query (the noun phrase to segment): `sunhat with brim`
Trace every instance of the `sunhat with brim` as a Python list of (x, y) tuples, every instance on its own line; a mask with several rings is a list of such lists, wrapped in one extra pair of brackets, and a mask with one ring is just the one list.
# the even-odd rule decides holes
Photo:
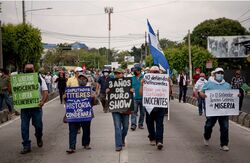
[(78, 78), (82, 77), (82, 76), (86, 78), (88, 81), (88, 77), (82, 72), (79, 72)]
[(104, 69), (103, 68), (102, 73), (106, 72), (110, 73), (110, 70), (108, 69)]
[(135, 65), (134, 70), (141, 71), (143, 69), (141, 67), (137, 66), (136, 67)]
[(113, 72), (116, 73), (124, 73), (124, 70), (122, 68), (118, 68)]
[(214, 72), (215, 73), (220, 72), (224, 72), (223, 68), (219, 68), (219, 67), (215, 69)]

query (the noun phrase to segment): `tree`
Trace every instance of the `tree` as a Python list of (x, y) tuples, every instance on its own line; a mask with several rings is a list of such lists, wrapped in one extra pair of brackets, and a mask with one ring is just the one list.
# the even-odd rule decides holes
[(43, 46), (41, 40), (41, 34), (39, 30), (27, 24), (21, 24), (17, 25), (7, 24), (8, 25), (3, 25), (3, 57), (6, 63), (5, 62), (5, 67), (9, 66), (11, 64), (15, 66), (18, 70), (22, 69), (23, 67), (26, 63), (33, 63), (37, 69), (43, 48)]
[(164, 38), (162, 39), (160, 39), (159, 42), (162, 49), (172, 48), (178, 46), (178, 43), (176, 41), (172, 41), (168, 39)]
[(137, 48), (134, 46), (131, 50), (130, 55), (133, 56), (134, 56), (134, 62), (136, 63), (140, 63), (141, 57), (141, 48)]
[[(207, 37), (210, 36), (224, 36), (241, 35), (245, 35), (250, 33), (239, 23), (240, 22), (235, 20), (224, 18), (219, 18), (217, 19), (212, 19), (203, 21), (203, 22), (196, 26), (190, 36), (191, 42), (194, 45), (198, 45), (204, 48), (208, 47), (207, 46)], [(185, 39), (187, 43), (187, 37), (183, 38)]]

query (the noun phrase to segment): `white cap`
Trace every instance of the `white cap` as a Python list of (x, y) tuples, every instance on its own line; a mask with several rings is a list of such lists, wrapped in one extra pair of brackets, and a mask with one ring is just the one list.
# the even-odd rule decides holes
[(75, 72), (80, 72), (84, 70), (80, 67), (76, 67), (75, 70)]
[(220, 72), (224, 72), (223, 68), (218, 67), (218, 69), (217, 67), (214, 71), (214, 73)]
[(159, 71), (160, 70), (159, 67), (155, 66), (152, 66), (150, 69), (150, 71)]

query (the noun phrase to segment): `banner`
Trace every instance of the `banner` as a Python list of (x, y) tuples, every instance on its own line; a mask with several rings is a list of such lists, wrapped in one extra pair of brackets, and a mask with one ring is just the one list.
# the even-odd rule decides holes
[(235, 115), (239, 115), (239, 100), (238, 93), (239, 95), (239, 90), (235, 89), (230, 89), (232, 90), (206, 90), (205, 93), (207, 97), (206, 99), (205, 97), (206, 109), (206, 115), (207, 117), (212, 116), (222, 116)]
[(131, 78), (122, 78), (120, 79), (113, 79), (110, 81), (109, 82), (109, 87), (108, 87), (110, 90), (107, 95), (108, 97), (108, 101), (109, 111), (112, 112), (125, 112), (129, 110), (127, 109), (133, 109), (134, 102), (133, 99), (133, 93), (131, 92), (132, 86), (132, 82)]
[(74, 122), (91, 121), (93, 116), (92, 117), (93, 111), (92, 113), (91, 99), (92, 101), (91, 94), (91, 87), (68, 87), (65, 89), (66, 99), (66, 116), (67, 122)]
[(150, 73), (144, 75), (143, 95), (143, 105), (146, 109), (149, 114), (150, 114), (154, 107), (163, 108), (169, 108), (169, 83), (167, 79), (168, 78), (166, 74), (156, 74)]
[(11, 84), (13, 99), (14, 108), (17, 109), (35, 108), (39, 107), (39, 103), (40, 97), (39, 91), (38, 74), (36, 73), (26, 73), (24, 74), (19, 74), (12, 76), (11, 77)]

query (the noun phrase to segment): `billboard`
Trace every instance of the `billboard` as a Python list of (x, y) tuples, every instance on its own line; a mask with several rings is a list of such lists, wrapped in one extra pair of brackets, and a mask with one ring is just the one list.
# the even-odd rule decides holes
[(209, 36), (207, 40), (207, 48), (210, 53), (216, 58), (243, 58), (247, 57), (247, 53), (246, 44), (249, 44), (250, 40), (250, 35), (246, 35), (244, 36)]
[(134, 62), (134, 56), (125, 56), (124, 59), (125, 62)]

